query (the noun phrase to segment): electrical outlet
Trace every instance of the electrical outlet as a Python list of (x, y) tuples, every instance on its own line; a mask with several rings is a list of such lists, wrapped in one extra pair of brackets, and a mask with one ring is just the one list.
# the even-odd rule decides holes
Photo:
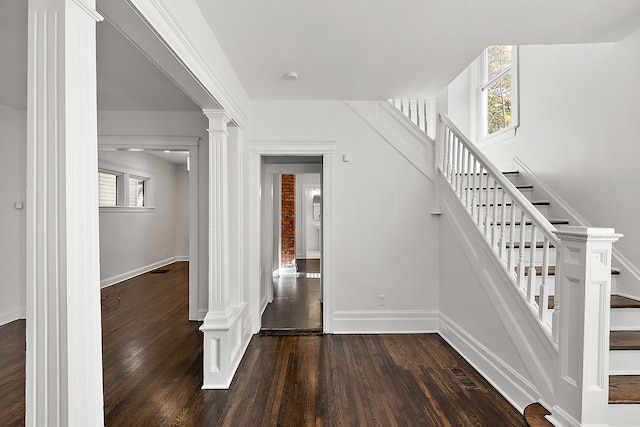
[(379, 295), (379, 305), (381, 306), (385, 306), (386, 304), (386, 295)]

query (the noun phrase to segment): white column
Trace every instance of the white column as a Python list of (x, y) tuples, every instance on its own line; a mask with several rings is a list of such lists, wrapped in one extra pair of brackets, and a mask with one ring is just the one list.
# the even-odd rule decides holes
[(561, 242), (556, 270), (555, 308), (557, 315), (558, 341), (557, 380), (555, 393), (556, 403), (552, 410), (552, 418), (574, 425), (608, 425), (609, 352), (611, 275), (611, 261), (612, 243), (622, 237), (609, 228), (560, 227), (556, 233)]
[(204, 334), (204, 359), (203, 388), (219, 389), (228, 388), (242, 353), (242, 321), (241, 316), (244, 305), (239, 303), (233, 296), (230, 281), (230, 268), (229, 257), (230, 253), (229, 236), (230, 223), (229, 218), (230, 207), (228, 194), (229, 184), (228, 168), (229, 164), (227, 123), (231, 120), (223, 110), (203, 110), (209, 121), (209, 242), (209, 303), (208, 312), (200, 329)]
[(100, 426), (104, 424), (103, 410), (98, 225), (96, 65), (95, 24), (102, 19), (95, 11), (95, 0), (29, 0), (28, 82), (27, 215), (27, 314), (26, 425), (31, 426)]

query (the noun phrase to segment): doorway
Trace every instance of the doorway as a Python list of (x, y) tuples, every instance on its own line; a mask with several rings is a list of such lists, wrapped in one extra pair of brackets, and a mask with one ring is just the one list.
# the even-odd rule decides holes
[[(305, 164), (299, 164), (294, 167), (286, 163), (275, 166), (274, 159), (266, 159), (266, 173), (273, 173), (271, 199), (273, 215), (265, 222), (266, 228), (273, 230), (271, 247), (274, 248), (272, 266), (278, 266), (271, 274), (271, 297), (262, 316), (261, 334), (322, 334), (322, 299), (321, 256), (322, 226), (321, 191), (322, 185), (320, 172), (310, 173), (291, 173), (292, 169), (309, 171), (321, 166), (322, 159), (307, 158)], [(276, 173), (287, 169), (289, 173)]]
[(323, 333), (322, 289), (322, 260), (321, 253), (322, 229), (321, 200), (323, 160), (321, 156), (264, 156), (262, 160), (263, 180), (263, 213), (262, 217), (263, 241), (262, 267), (264, 283), (263, 292), (265, 297), (260, 329), (262, 334), (298, 334)]

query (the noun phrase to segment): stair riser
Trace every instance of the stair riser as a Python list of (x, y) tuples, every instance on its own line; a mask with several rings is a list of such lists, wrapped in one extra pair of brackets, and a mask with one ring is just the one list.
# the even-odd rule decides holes
[(640, 375), (640, 350), (610, 350), (610, 375)]
[[(640, 330), (640, 308), (612, 308), (610, 319), (611, 330)], [(640, 366), (640, 359), (638, 359), (638, 363)]]

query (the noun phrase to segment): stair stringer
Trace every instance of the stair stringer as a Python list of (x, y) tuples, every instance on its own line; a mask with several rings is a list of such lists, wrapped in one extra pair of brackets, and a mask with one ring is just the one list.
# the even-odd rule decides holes
[(395, 149), (419, 171), (432, 182), (434, 182), (435, 148), (435, 143), (406, 116), (385, 101), (343, 101), (347, 106)]
[[(579, 224), (586, 227), (591, 227), (587, 220), (585, 219), (562, 198), (548, 186), (520, 159), (516, 157), (513, 160), (517, 169), (522, 176), (524, 181), (532, 184), (538, 193), (538, 196), (549, 200), (556, 211), (553, 214), (570, 220), (572, 224)], [(612, 266), (620, 271), (620, 275), (612, 276), (612, 293), (635, 299), (640, 299), (640, 269), (636, 266), (617, 249), (614, 244), (612, 251)]]
[[(547, 334), (538, 322), (536, 315), (524, 300), (499, 260), (487, 243), (484, 237), (445, 179), (440, 177), (442, 212), (441, 221), (447, 221), (452, 229), (455, 238), (461, 247), (466, 259), (459, 255), (457, 262), (467, 261), (471, 265), (479, 283), (493, 305), (492, 309), (497, 313), (512, 342), (528, 371), (529, 380), (512, 369), (505, 370), (503, 366), (508, 364), (500, 354), (500, 349), (483, 348), (478, 344), (468, 340), (463, 347), (455, 342), (456, 337), (448, 337), (448, 330), (457, 319), (442, 315), (441, 334), (448, 341), (473, 365), (517, 408), (521, 411), (532, 401), (537, 401), (549, 408), (554, 404), (554, 390), (557, 350)], [(487, 351), (494, 355), (494, 369), (482, 369), (487, 362), (481, 355)], [(457, 327), (456, 335), (470, 335), (463, 328)], [(446, 269), (441, 258), (440, 270)], [(440, 283), (441, 288), (448, 284)]]

